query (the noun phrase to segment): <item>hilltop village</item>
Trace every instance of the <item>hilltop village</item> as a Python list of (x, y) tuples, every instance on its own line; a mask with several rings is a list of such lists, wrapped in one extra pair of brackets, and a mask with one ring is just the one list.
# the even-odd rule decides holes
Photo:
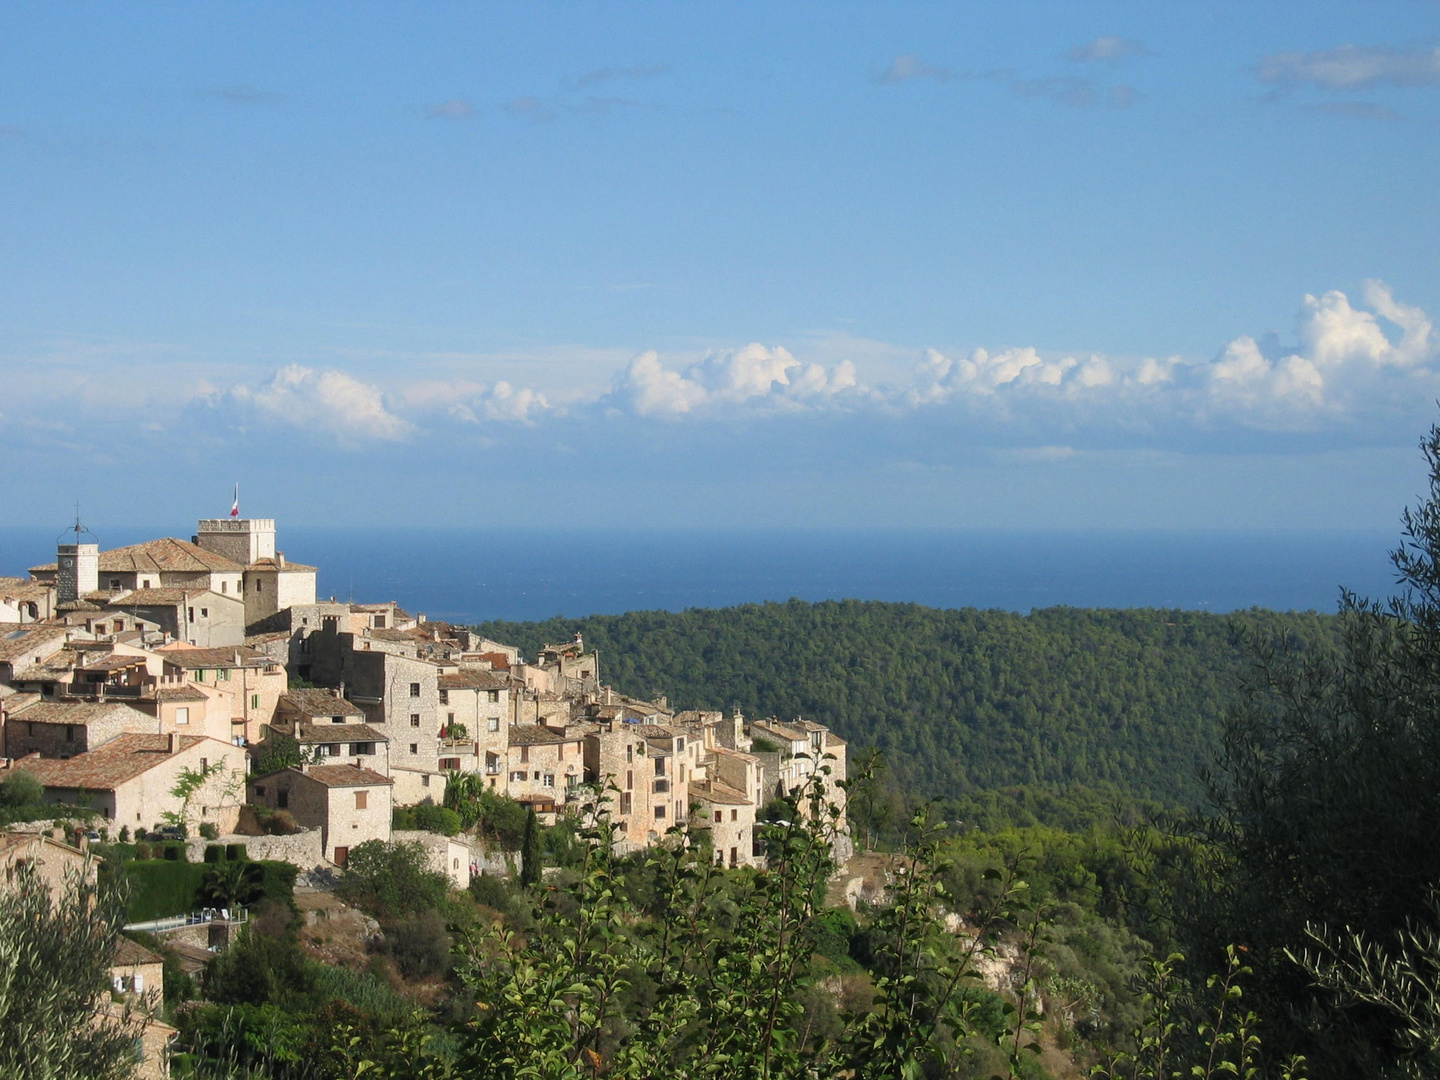
[[(30, 568), (28, 577), (0, 578), (0, 777), (24, 770), (43, 784), (46, 802), (93, 807), (113, 831), (202, 833), (248, 844), (257, 856), (290, 860), (305, 869), (343, 867), (352, 848), (368, 840), (392, 840), (395, 809), (443, 803), (449, 778), (472, 773), (484, 787), (533, 809), (542, 823), (552, 823), (604, 788), (622, 852), (656, 843), (677, 823), (709, 831), (716, 860), (732, 867), (758, 863), (754, 824), (764, 804), (805, 784), (825, 763), (828, 798), (842, 805), (847, 746), (824, 726), (808, 721), (748, 720), (737, 713), (672, 710), (664, 698), (642, 702), (604, 684), (598, 655), (577, 639), (545, 646), (534, 659), (464, 628), (408, 613), (395, 603), (349, 603), (316, 597), (317, 567), (289, 561), (277, 547), (273, 519), (202, 519), (190, 541), (164, 538), (104, 552), (77, 529), (72, 543), (58, 543), (55, 562)], [(460, 887), (487, 862), (484, 849), (466, 838), (407, 832)], [(260, 824), (283, 812), (299, 832), (272, 836)], [(267, 771), (282, 740), (298, 762)]]

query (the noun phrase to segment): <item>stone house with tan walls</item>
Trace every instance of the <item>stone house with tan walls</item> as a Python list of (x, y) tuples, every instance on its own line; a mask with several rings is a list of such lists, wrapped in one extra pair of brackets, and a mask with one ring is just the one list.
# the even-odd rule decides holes
[[(114, 825), (148, 829), (166, 822), (165, 814), (183, 814), (192, 829), (203, 823), (212, 823), (222, 832), (233, 832), (244, 796), (245, 752), (231, 743), (198, 736), (126, 732), (87, 752), (67, 759), (48, 758), (35, 754), (10, 760), (9, 770), (30, 772), (44, 787), (46, 802), (72, 804), (86, 802)], [(187, 799), (174, 793), (185, 771), (210, 774)]]
[(707, 830), (710, 834), (715, 862), (730, 867), (756, 864), (753, 836), (757, 806), (745, 793), (718, 780), (704, 780), (689, 785), (689, 796), (695, 809), (692, 821), (692, 828)]
[(325, 857), (338, 865), (344, 865), (350, 850), (361, 843), (371, 840), (388, 841), (391, 837), (393, 780), (372, 770), (348, 764), (325, 764), (294, 767), (266, 775), (251, 777), (247, 783), (248, 801), (275, 809), (287, 809), (299, 825), (320, 828)]
[(4, 719), (5, 757), (20, 758), (33, 754), (64, 760), (92, 751), (126, 733), (157, 733), (157, 720), (126, 703), (44, 700), (32, 694), (18, 694), (0, 704)]
[(439, 676), (437, 685), (438, 707), (443, 722), (439, 764), (442, 769), (482, 773), (493, 781), (501, 773), (508, 746), (507, 732), (512, 723), (511, 680), (504, 672), (465, 668), (456, 672)]
[(175, 643), (155, 650), (163, 661), (165, 679), (203, 692), (208, 696), (220, 699), (227, 729), (225, 736), (244, 745), (261, 737), (261, 727), (272, 720), (279, 697), (287, 690), (288, 678), (284, 666), (269, 655), (244, 645), (215, 648), (190, 647)]
[(244, 604), (241, 597), (220, 594), (208, 589), (171, 587), (138, 589), (113, 597), (104, 604), (107, 608), (127, 613), (157, 626), (174, 640), (205, 648), (242, 644), (245, 636)]
[(16, 671), (42, 664), (50, 656), (59, 651), (68, 639), (71, 632), (68, 627), (48, 625), (18, 625), (0, 625), (0, 682), (10, 683)]
[(61, 895), (72, 880), (94, 883), (97, 871), (94, 858), (85, 850), (55, 838), (48, 830), (39, 832), (11, 830), (0, 832), (0, 888), (11, 887), (20, 874), (31, 875), (48, 889), (53, 901)]
[(580, 732), (564, 733), (539, 725), (517, 724), (509, 727), (505, 793), (512, 799), (535, 807), (537, 813), (550, 814), (574, 795), (585, 779), (584, 754), (584, 736)]
[(25, 578), (0, 577), (0, 624), (10, 623), (25, 624), (50, 619), (56, 614), (56, 587)]
[(389, 740), (384, 732), (365, 723), (365, 715), (359, 707), (323, 689), (295, 689), (280, 695), (275, 719), (269, 726), (269, 732), (284, 734), (296, 739), (306, 760), (319, 764), (347, 763), (389, 776)]

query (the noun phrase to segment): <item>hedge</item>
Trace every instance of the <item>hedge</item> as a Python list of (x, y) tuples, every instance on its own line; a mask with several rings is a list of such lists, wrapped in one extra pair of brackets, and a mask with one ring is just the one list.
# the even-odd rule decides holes
[[(126, 915), (129, 922), (141, 922), (186, 914), (199, 908), (198, 894), (208, 864), (161, 860), (127, 862), (123, 868), (131, 891)], [(276, 901), (294, 909), (293, 891), (298, 868), (287, 862), (266, 860), (259, 863), (264, 871), (264, 899)]]

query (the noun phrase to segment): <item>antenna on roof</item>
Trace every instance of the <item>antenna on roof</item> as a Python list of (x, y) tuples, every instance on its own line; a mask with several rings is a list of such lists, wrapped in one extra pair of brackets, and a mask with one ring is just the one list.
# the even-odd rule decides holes
[(80, 513), (80, 504), (78, 499), (75, 504), (75, 517), (73, 525), (66, 527), (57, 537), (57, 543), (69, 533), (74, 533), (74, 541), (77, 545), (81, 542), (80, 538), (82, 534), (90, 536), (92, 541), (98, 543), (98, 538), (82, 523)]

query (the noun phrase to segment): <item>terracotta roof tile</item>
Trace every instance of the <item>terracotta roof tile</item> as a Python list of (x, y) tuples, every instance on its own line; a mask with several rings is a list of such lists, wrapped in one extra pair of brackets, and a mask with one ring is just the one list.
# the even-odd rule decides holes
[[(95, 749), (66, 760), (42, 758), (34, 754), (15, 761), (11, 769), (32, 773), (45, 787), (101, 791), (112, 791), (118, 786), (169, 760), (171, 756), (168, 750), (169, 736), (161, 734), (126, 733), (115, 738)], [(178, 749), (183, 751), (208, 740), (202, 736), (178, 736)]]
[(381, 785), (388, 786), (394, 784), (391, 779), (370, 769), (347, 764), (340, 765), (313, 765), (308, 767), (303, 774), (328, 787), (348, 787)]
[[(242, 565), (189, 542), (174, 538), (162, 538), (99, 553), (99, 569), (100, 573), (219, 572), (238, 573), (244, 570)], [(57, 570), (55, 562), (32, 568), (32, 572), (53, 572)]]
[(301, 688), (288, 690), (279, 696), (278, 707), (283, 708), (287, 707), (306, 717), (343, 715), (341, 716), (364, 716), (363, 710), (349, 701), (339, 697), (329, 690), (316, 688)]

